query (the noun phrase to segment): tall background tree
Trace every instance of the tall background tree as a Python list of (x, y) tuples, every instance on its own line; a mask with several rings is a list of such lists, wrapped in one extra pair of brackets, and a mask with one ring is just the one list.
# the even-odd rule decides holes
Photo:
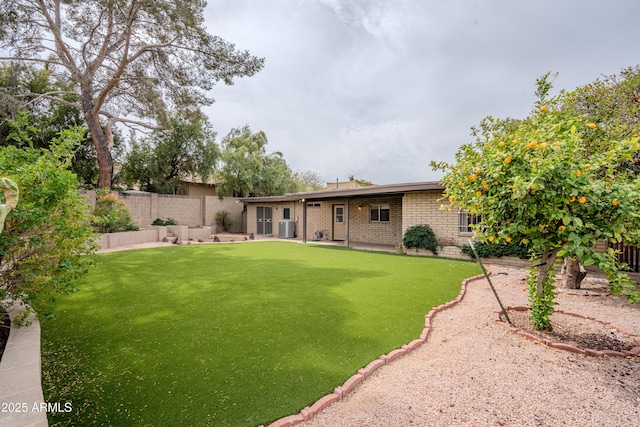
[(268, 142), (266, 134), (261, 131), (253, 133), (248, 125), (241, 128), (232, 129), (223, 139), (221, 143), (221, 159), (222, 165), (217, 175), (218, 191), (220, 195), (245, 197), (250, 196), (262, 196), (281, 195), (295, 190), (296, 184), (291, 170), (280, 152), (267, 153), (266, 146)]
[[(66, 92), (66, 83), (53, 80), (51, 73), (45, 68), (38, 68), (30, 64), (12, 64), (6, 63), (0, 65), (0, 146), (12, 145), (16, 143), (6, 138), (12, 131), (10, 122), (17, 120), (17, 114), (21, 112), (29, 114), (31, 124), (38, 128), (38, 132), (32, 135), (32, 145), (37, 148), (48, 148), (52, 140), (56, 138), (59, 132), (71, 127), (84, 127), (85, 123), (80, 111), (66, 104), (57, 103), (45, 98), (35, 98), (25, 103), (24, 93), (43, 94), (51, 92)], [(86, 188), (96, 187), (98, 183), (98, 164), (94, 147), (88, 132), (85, 127), (83, 138), (75, 148), (70, 169), (77, 175), (81, 185)], [(114, 135), (114, 146), (117, 151), (121, 146), (121, 137), (117, 131)], [(66, 95), (65, 99), (70, 102), (78, 99), (76, 95)]]
[(173, 194), (182, 181), (198, 178), (203, 182), (208, 182), (212, 180), (216, 165), (219, 158), (219, 149), (215, 141), (215, 134), (204, 116), (199, 116), (192, 120), (176, 117), (171, 117), (171, 130), (156, 130), (151, 137), (138, 141), (133, 140), (131, 149), (127, 154), (121, 171), (117, 176), (129, 187), (138, 186), (142, 190), (159, 193)]
[(264, 60), (235, 49), (234, 45), (208, 33), (203, 20), (203, 10), (206, 2), (202, 0), (151, 1), (139, 0), (106, 1), (88, 0), (69, 2), (58, 0), (4, 0), (0, 5), (0, 51), (10, 52), (0, 59), (40, 64), (59, 80), (71, 83), (67, 89), (40, 93), (25, 91), (22, 95), (24, 99), (46, 98), (75, 108), (82, 113), (95, 149), (99, 167), (99, 188), (111, 187), (113, 175), (113, 135), (115, 123), (151, 127), (168, 125), (167, 110), (181, 114), (212, 102), (206, 93), (217, 81), (232, 84), (234, 78), (253, 75), (263, 67)]

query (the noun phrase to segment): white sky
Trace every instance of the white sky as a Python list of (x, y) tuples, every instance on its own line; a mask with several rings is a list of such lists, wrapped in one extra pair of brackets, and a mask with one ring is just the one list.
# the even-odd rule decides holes
[(526, 116), (534, 104), (535, 79), (550, 71), (559, 73), (554, 89), (571, 89), (640, 62), (639, 0), (540, 0), (536, 1), (482, 0), (209, 0), (204, 16), (210, 32), (266, 60), (264, 69), (253, 77), (241, 79), (231, 86), (217, 85), (211, 92), (217, 103), (206, 109), (220, 140), (232, 128), (248, 124), (254, 132), (264, 130), (269, 140), (267, 151), (281, 151), (293, 170), (311, 170), (321, 175), (325, 181), (346, 180), (350, 175), (379, 184), (437, 180), (442, 175), (429, 169), (429, 160), (453, 162), (457, 147), (471, 141), (470, 128), (487, 116), (520, 118)]

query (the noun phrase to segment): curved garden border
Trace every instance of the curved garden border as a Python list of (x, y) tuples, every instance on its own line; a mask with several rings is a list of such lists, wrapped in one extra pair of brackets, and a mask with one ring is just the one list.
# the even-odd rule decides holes
[[(501, 317), (502, 311), (494, 311), (494, 322), (498, 324), (510, 332), (530, 340), (558, 350), (563, 350), (582, 355), (596, 357), (606, 356), (619, 357), (637, 356), (640, 355), (640, 337), (632, 333), (618, 327), (608, 322), (602, 321), (595, 318), (561, 310), (555, 310), (555, 312), (571, 316), (578, 318), (585, 319), (599, 323), (611, 329), (615, 329), (622, 334), (632, 339), (637, 345), (628, 351), (601, 350), (585, 349), (569, 344), (553, 342), (547, 339), (541, 338), (520, 329), (505, 322)], [(513, 307), (505, 307), (505, 310), (520, 311), (530, 311), (529, 307), (523, 306), (515, 306)]]
[(458, 296), (453, 300), (431, 309), (425, 317), (425, 325), (420, 337), (406, 344), (401, 347), (381, 356), (370, 363), (348, 379), (341, 385), (335, 388), (333, 392), (321, 398), (312, 405), (303, 409), (298, 413), (293, 415), (287, 416), (273, 422), (267, 427), (280, 427), (293, 426), (309, 420), (334, 403), (344, 398), (377, 369), (409, 353), (419, 347), (426, 342), (430, 334), (431, 328), (431, 319), (439, 312), (447, 309), (459, 303), (463, 298), (466, 293), (468, 284), (474, 281), (485, 279), (485, 275), (479, 275), (464, 280), (461, 286), (461, 290)]

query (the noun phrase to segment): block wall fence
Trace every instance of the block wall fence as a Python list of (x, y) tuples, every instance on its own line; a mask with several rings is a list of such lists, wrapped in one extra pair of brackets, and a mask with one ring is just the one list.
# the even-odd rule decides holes
[[(180, 225), (191, 227), (209, 226), (216, 230), (215, 214), (219, 211), (226, 210), (229, 214), (234, 223), (229, 232), (243, 233), (243, 204), (237, 202), (237, 198), (228, 197), (221, 199), (216, 196), (189, 196), (169, 195), (150, 193), (140, 194), (112, 193), (123, 202), (140, 228), (146, 228), (157, 218), (164, 220), (173, 219)], [(95, 191), (86, 191), (82, 194), (90, 205), (95, 206)]]

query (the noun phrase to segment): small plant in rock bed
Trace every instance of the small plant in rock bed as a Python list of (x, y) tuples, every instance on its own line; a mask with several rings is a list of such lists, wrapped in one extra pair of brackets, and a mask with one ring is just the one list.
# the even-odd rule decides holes
[(403, 239), (403, 244), (407, 249), (413, 248), (430, 250), (435, 255), (437, 255), (438, 248), (440, 247), (434, 233), (429, 225), (424, 224), (422, 225), (416, 225), (408, 228), (405, 232)]
[(233, 226), (234, 222), (231, 218), (229, 212), (225, 210), (221, 210), (216, 213), (216, 223), (217, 225), (222, 227), (225, 232), (229, 231), (229, 229)]
[(558, 304), (555, 300), (556, 295), (555, 288), (555, 269), (550, 269), (542, 284), (543, 288), (543, 292), (538, 292), (538, 284), (536, 268), (534, 267), (531, 274), (527, 277), (528, 291), (528, 298), (531, 310), (531, 320), (535, 329), (540, 330), (551, 330), (551, 322), (550, 318), (554, 311), (554, 306)]

